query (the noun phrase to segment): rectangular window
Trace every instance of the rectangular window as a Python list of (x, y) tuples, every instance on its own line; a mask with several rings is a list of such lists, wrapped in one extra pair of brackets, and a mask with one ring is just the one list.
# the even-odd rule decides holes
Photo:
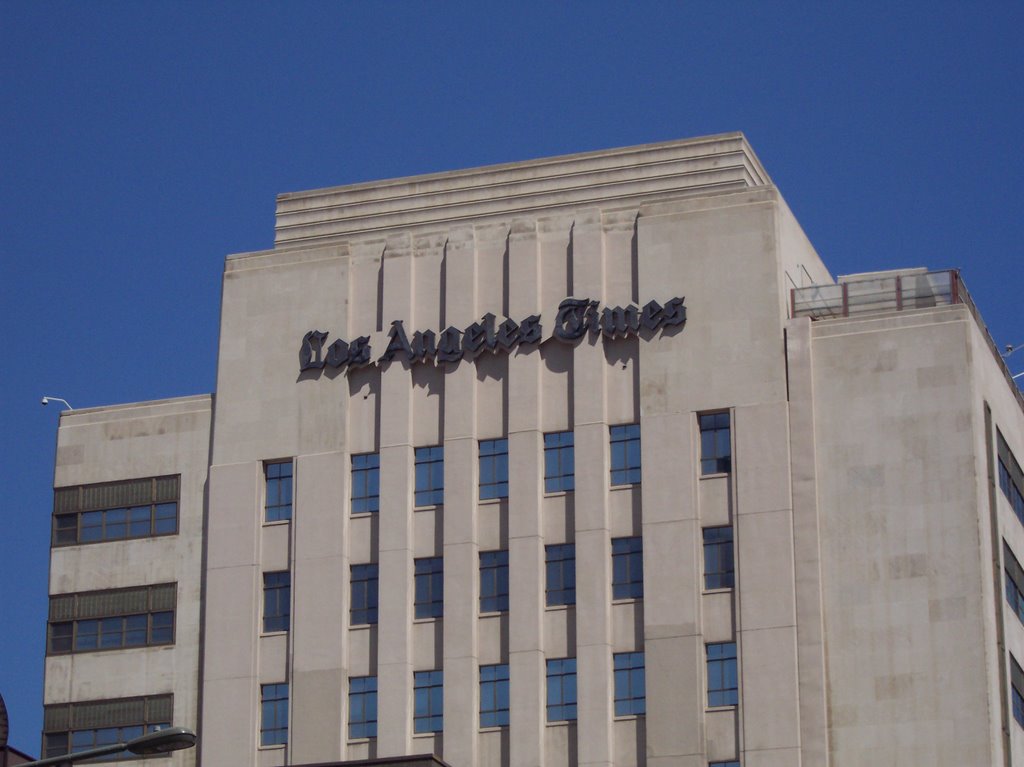
[(997, 430), (999, 474), (999, 483), (1001, 489), (1019, 520), (1024, 524), (1024, 473), (1001, 433)]
[(1011, 664), (1011, 687), (1013, 716), (1017, 723), (1024, 729), (1024, 672), (1011, 654), (1010, 658)]
[(52, 536), (52, 546), (61, 546), (170, 535), (178, 533), (178, 511), (180, 488), (180, 474), (109, 483), (75, 486), (55, 489)]
[(288, 738), (288, 683), (283, 683), (261, 685), (261, 717), (260, 746), (266, 746), (287, 744)]
[(1004, 540), (1003, 550), (1004, 554), (1004, 567), (1005, 593), (1007, 601), (1019, 620), (1024, 624), (1024, 571)]
[(480, 553), (480, 609), (481, 613), (492, 612), (506, 612), (509, 608), (509, 585), (508, 550), (500, 550)]
[(577, 717), (576, 658), (571, 658), (547, 660), (547, 722), (566, 721), (574, 721)]
[(545, 492), (552, 493), (563, 491), (570, 491), (574, 489), (574, 433), (571, 431), (544, 433), (544, 468)]
[(440, 617), (443, 613), (443, 566), (441, 557), (415, 559), (415, 588), (414, 609), (416, 618), (427, 618)]
[(269, 633), (289, 630), (290, 614), (290, 573), (286, 571), (264, 573), (264, 594), (263, 633)]
[(48, 654), (57, 654), (173, 644), (176, 600), (176, 583), (151, 586), (56, 595), (50, 598), (48, 629)]
[(615, 716), (641, 715), (645, 713), (645, 679), (644, 652), (633, 652), (631, 653), (618, 653), (613, 655), (615, 695)]
[(378, 564), (373, 564), (351, 565), (350, 599), (351, 625), (376, 624), (378, 619)]
[(718, 761), (709, 763), (709, 767), (740, 767), (740, 762), (737, 760), (728, 760), (726, 761)]
[(415, 448), (415, 506), (421, 507), (443, 504), (443, 479), (444, 471), (443, 446)]
[[(171, 726), (174, 698), (168, 694), (133, 698), (112, 699), (49, 705), (44, 706), (43, 759), (117, 743), (123, 743), (151, 732)], [(141, 758), (130, 751), (103, 757), (103, 761)]]
[(611, 486), (617, 486), (635, 484), (641, 482), (640, 424), (610, 425), (611, 475)]
[(575, 604), (575, 544), (545, 545), (546, 563), (546, 605), (551, 606)]
[(356, 514), (379, 512), (379, 453), (368, 453), (351, 456), (352, 468), (351, 513)]
[(442, 732), (443, 727), (443, 671), (439, 670), (414, 672), (414, 733)]
[(643, 594), (643, 570), (642, 539), (638, 537), (612, 539), (612, 583), (613, 599), (641, 598)]
[(290, 520), (292, 516), (293, 472), (292, 460), (284, 461), (265, 464), (265, 522), (272, 522)]
[(491, 440), (480, 440), (479, 445), (479, 499), (483, 500), (508, 497), (508, 442), (506, 438)]
[(704, 588), (708, 590), (724, 588), (732, 588), (734, 584), (734, 555), (732, 526), (703, 528), (704, 578)]
[(350, 677), (349, 682), (349, 694), (348, 698), (349, 710), (349, 739), (375, 738), (377, 734), (377, 679), (375, 675), (365, 677)]
[(706, 645), (707, 665), (708, 707), (714, 707), (738, 705), (738, 683), (736, 645), (734, 641), (727, 643), (715, 643)]
[(480, 728), (509, 726), (509, 664), (494, 665), (480, 666)]
[(698, 416), (699, 422), (701, 442), (701, 474), (705, 475), (731, 472), (731, 464), (730, 413), (722, 413), (702, 414)]

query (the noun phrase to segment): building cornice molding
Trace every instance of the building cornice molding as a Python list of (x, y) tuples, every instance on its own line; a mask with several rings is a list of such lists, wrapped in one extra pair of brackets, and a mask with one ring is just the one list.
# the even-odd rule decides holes
[(707, 137), (578, 154), (278, 195), (277, 201), (275, 247), (324, 243), (356, 233), (385, 232), (395, 228), (418, 229), (458, 221), (476, 221), (496, 217), (508, 218), (573, 207), (628, 203), (637, 205), (664, 195), (684, 196), (767, 186), (772, 182), (741, 132)]

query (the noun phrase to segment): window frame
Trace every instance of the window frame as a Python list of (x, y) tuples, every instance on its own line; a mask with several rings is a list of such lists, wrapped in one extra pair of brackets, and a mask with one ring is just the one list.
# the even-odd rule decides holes
[[(173, 693), (153, 695), (45, 705), (41, 747), (42, 759), (72, 753), (85, 748), (122, 742), (125, 736), (134, 737), (171, 726), (174, 704)], [(103, 757), (103, 761), (119, 761), (146, 758), (128, 751)], [(112, 736), (99, 741), (100, 732), (115, 731)], [(83, 736), (91, 733), (91, 745), (85, 746)]]
[(443, 732), (443, 669), (414, 671), (414, 694), (413, 731), (417, 734)]
[(543, 438), (544, 478), (544, 493), (551, 494), (574, 491), (574, 432), (570, 430), (544, 433)]
[[(51, 522), (51, 548), (57, 548), (178, 535), (180, 526), (181, 474), (175, 474), (53, 488), (54, 500)], [(147, 526), (144, 532), (138, 530), (143, 523)], [(99, 531), (94, 538), (91, 531)], [(148, 510), (143, 519), (142, 510)]]
[(414, 558), (414, 619), (431, 619), (443, 617), (443, 557), (438, 557)]
[[(350, 598), (349, 609), (350, 626), (374, 625), (378, 622), (379, 596), (379, 564), (371, 562), (350, 565)], [(357, 600), (357, 592), (361, 599)]]
[[(176, 639), (176, 613), (177, 583), (165, 583), (146, 586), (51, 595), (47, 624), (46, 656), (53, 656), (170, 646), (174, 646)], [(99, 614), (89, 607), (89, 603), (118, 597), (138, 605), (117, 610), (108, 609)], [(95, 636), (94, 646), (79, 645), (79, 637)], [(128, 635), (144, 631), (144, 642), (130, 642)], [(104, 645), (102, 638), (116, 635), (121, 637), (120, 643)], [(120, 624), (117, 630), (113, 630), (114, 621)], [(169, 625), (162, 624), (169, 615)], [(60, 647), (55, 642), (56, 638), (60, 640)], [(170, 600), (162, 596), (170, 594)]]
[(429, 508), (443, 505), (444, 497), (444, 445), (439, 445), (419, 447), (414, 449), (414, 508)]
[(641, 430), (639, 423), (609, 425), (609, 449), (610, 483), (611, 487), (620, 487), (633, 486), (641, 483), (642, 475)]
[[(286, 632), (290, 630), (290, 607), (291, 593), (290, 571), (268, 571), (263, 573), (263, 602), (262, 633), (266, 634)], [(272, 614), (269, 609), (271, 603), (271, 597), (273, 597), (273, 604), (278, 610)], [(274, 620), (284, 626), (273, 627)], [(279, 581), (273, 584), (269, 581)]]
[(508, 727), (510, 722), (510, 688), (509, 663), (501, 664), (479, 665), (479, 725), (481, 729), (504, 727)]
[(613, 653), (614, 708), (616, 717), (641, 716), (646, 714), (645, 656), (644, 651)]
[[(546, 659), (546, 721), (550, 723), (575, 721), (578, 717), (577, 658), (570, 658)], [(557, 683), (557, 687), (553, 687), (553, 680)]]
[(731, 415), (729, 410), (699, 413), (697, 416), (700, 439), (700, 473), (701, 477), (730, 474), (732, 470)]
[(350, 461), (351, 466), (350, 473), (350, 508), (352, 516), (367, 515), (380, 512), (380, 459), (379, 452), (351, 454)]
[(612, 600), (634, 600), (643, 598), (643, 544), (641, 536), (629, 536), (611, 539), (612, 561)]
[(484, 551), (479, 553), (480, 565), (479, 569), (480, 573), (479, 609), (481, 613), (498, 613), (509, 612), (509, 553), (507, 549), (500, 550)]
[[(270, 748), (287, 745), (288, 741), (289, 699), (289, 686), (287, 682), (261, 684), (260, 705), (260, 721), (259, 748)], [(271, 715), (268, 721), (268, 711)]]
[[(376, 674), (367, 676), (349, 677), (349, 684), (347, 701), (348, 705), (348, 722), (347, 737), (349, 741), (363, 740), (376, 738), (378, 718), (377, 703), (378, 687)], [(358, 710), (363, 715), (358, 719), (354, 718), (354, 713)], [(357, 701), (360, 703), (358, 709), (353, 703)], [(361, 728), (358, 734), (353, 730), (357, 728)], [(368, 714), (372, 712), (372, 719)]]
[(738, 655), (736, 641), (730, 642), (706, 643), (706, 672), (707, 708), (724, 708), (737, 706), (739, 701), (738, 692)]
[(570, 543), (545, 545), (545, 607), (557, 607), (575, 605), (576, 601), (575, 584), (575, 543)]
[(478, 440), (478, 499), (483, 501), (508, 498), (509, 492), (508, 437), (485, 440)]
[[(285, 460), (264, 461), (264, 524), (270, 524), (290, 521), (293, 513), (294, 489), (294, 460), (290, 458)], [(287, 466), (287, 474), (282, 473)]]
[[(735, 588), (735, 564), (734, 531), (731, 525), (702, 528), (703, 574), (705, 591), (709, 591)], [(728, 531), (728, 538), (725, 539), (723, 531)], [(715, 536), (720, 536), (716, 541)]]

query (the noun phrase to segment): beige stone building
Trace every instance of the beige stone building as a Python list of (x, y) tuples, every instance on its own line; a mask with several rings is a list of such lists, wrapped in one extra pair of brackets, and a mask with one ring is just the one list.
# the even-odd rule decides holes
[(166, 758), (176, 765), (272, 767), (434, 753), (452, 767), (720, 767), (1024, 765), (1024, 476), (1024, 406), (957, 272), (911, 269), (833, 279), (741, 134), (710, 137), (283, 195), (278, 199), (275, 247), (226, 259), (216, 394), (63, 413), (56, 457), (44, 748), (54, 754), (172, 723), (198, 729), (201, 746)]

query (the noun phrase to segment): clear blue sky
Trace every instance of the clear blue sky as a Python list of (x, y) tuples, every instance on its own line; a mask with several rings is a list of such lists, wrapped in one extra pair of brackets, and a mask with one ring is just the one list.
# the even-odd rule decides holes
[[(0, 238), (2, 449), (0, 576), (0, 688), (10, 712), (12, 745), (35, 754), (39, 748), (52, 474), (57, 408), (38, 405), (41, 394), (61, 396), (80, 407), (208, 392), (214, 387), (221, 273), (225, 254), (271, 247), (275, 193), (735, 130), (743, 130), (833, 274), (906, 266), (959, 267), (999, 344), (1024, 343), (1024, 217), (1022, 213), (1024, 102), (1023, 3), (833, 3), (750, 2), (631, 3), (164, 3), (0, 3)], [(1014, 371), (1024, 370), (1024, 350), (1011, 359)]]

